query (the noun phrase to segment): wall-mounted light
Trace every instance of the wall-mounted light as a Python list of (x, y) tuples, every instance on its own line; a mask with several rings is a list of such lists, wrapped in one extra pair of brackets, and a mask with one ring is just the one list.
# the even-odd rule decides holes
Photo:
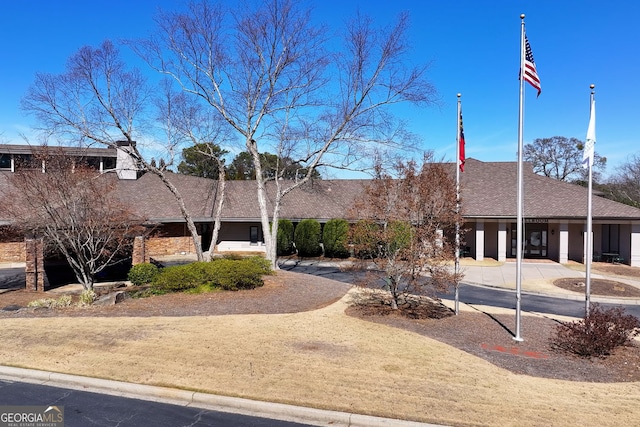
[(555, 234), (555, 230), (553, 228), (551, 231), (551, 235), (554, 235)]

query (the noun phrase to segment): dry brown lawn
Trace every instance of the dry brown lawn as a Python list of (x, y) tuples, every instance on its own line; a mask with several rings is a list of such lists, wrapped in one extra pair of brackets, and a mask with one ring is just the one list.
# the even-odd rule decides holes
[(419, 334), (345, 315), (349, 295), (338, 302), (317, 310), (287, 314), (256, 314), (212, 316), (154, 317), (86, 317), (2, 318), (0, 333), (0, 364), (140, 383), (183, 388), (239, 397), (396, 418), (459, 426), (605, 426), (636, 425), (640, 419), (640, 383), (595, 383), (554, 380), (518, 375), (497, 367), (480, 358)]

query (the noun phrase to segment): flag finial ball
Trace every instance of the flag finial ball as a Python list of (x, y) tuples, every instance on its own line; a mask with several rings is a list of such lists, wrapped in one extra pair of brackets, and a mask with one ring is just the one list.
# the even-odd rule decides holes
[(461, 97), (461, 93), (457, 93), (457, 97), (460, 98)]
[(591, 89), (594, 89), (595, 87), (594, 83), (593, 85), (592, 83), (590, 86)]
[(525, 14), (521, 14), (520, 17), (522, 19), (526, 18), (525, 17)]

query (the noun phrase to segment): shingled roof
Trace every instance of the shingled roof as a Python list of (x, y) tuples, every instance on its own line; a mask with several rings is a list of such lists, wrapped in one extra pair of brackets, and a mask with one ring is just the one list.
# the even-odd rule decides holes
[[(316, 180), (297, 189), (281, 201), (281, 217), (295, 220), (307, 218), (314, 218), (321, 221), (336, 218), (343, 218), (368, 180)], [(121, 198), (134, 207), (136, 213), (152, 222), (177, 222), (183, 220), (178, 204), (174, 197), (157, 176), (147, 173), (137, 180), (122, 180), (118, 182), (118, 190)], [(213, 213), (216, 188), (216, 181), (179, 174), (166, 173), (167, 179), (177, 188), (184, 200), (188, 210), (195, 221), (210, 221)], [(226, 221), (260, 221), (260, 213), (257, 201), (257, 187), (255, 181), (226, 181), (225, 199), (222, 218)], [(268, 208), (272, 213), (275, 190), (275, 182), (267, 182)]]
[[(462, 215), (467, 218), (515, 218), (517, 214), (517, 162), (484, 162), (470, 158), (465, 162), (465, 170), (461, 175)], [(316, 180), (295, 190), (282, 200), (280, 217), (294, 220), (313, 218), (323, 221), (333, 218), (345, 218), (356, 197), (361, 194), (369, 180)], [(525, 164), (524, 177), (524, 218), (544, 218), (585, 219), (586, 215), (588, 190), (583, 187), (535, 174), (530, 165)], [(123, 194), (136, 208), (140, 214), (153, 221), (162, 222), (182, 221), (182, 217), (177, 203), (158, 177), (148, 173), (134, 181), (120, 181), (118, 185)], [(187, 207), (196, 221), (211, 220), (215, 197), (215, 181), (178, 174), (167, 173), (167, 177), (178, 189), (185, 200)], [(222, 218), (226, 221), (259, 221), (260, 217), (255, 181), (227, 181), (226, 196)], [(597, 196), (593, 196), (593, 219), (622, 220), (640, 220), (640, 209), (629, 206)], [(268, 210), (272, 212), (276, 182), (268, 182)]]
[[(462, 216), (469, 218), (515, 218), (517, 214), (517, 162), (483, 162), (470, 158), (465, 160), (465, 170), (461, 175)], [(523, 209), (525, 218), (566, 218), (585, 219), (587, 214), (588, 189), (584, 187), (535, 174), (531, 166), (525, 163), (523, 171), (524, 185), (524, 205)], [(640, 209), (596, 196), (592, 200), (593, 219), (640, 219)]]
[[(462, 215), (467, 218), (493, 218), (498, 219), (515, 218), (517, 213), (517, 164), (513, 162), (483, 162), (470, 158), (465, 162), (465, 170), (461, 175)], [(334, 218), (348, 218), (348, 212), (357, 196), (361, 193), (370, 180), (315, 180), (295, 190), (282, 200), (280, 217), (295, 220), (313, 218), (324, 221)], [(557, 218), (582, 220), (586, 218), (588, 189), (535, 174), (530, 166), (525, 169), (524, 218)], [(118, 180), (114, 174), (104, 174), (104, 179), (116, 180), (118, 194), (140, 216), (152, 222), (184, 222), (178, 203), (175, 198), (157, 176), (147, 172), (136, 180)], [(195, 222), (208, 222), (212, 219), (217, 181), (167, 172), (166, 177), (177, 188), (185, 203), (188, 210)], [(222, 217), (224, 221), (238, 221), (255, 222), (260, 220), (260, 215), (255, 181), (227, 181), (226, 197)], [(595, 196), (593, 200), (593, 218), (604, 220), (640, 220), (640, 209)], [(269, 212), (272, 213), (276, 182), (268, 182)], [(6, 175), (11, 172), (2, 172), (0, 176), (0, 190), (7, 186)]]
[[(117, 180), (117, 189), (119, 197), (129, 205), (135, 213), (151, 222), (179, 222), (184, 221), (178, 202), (157, 175), (146, 173), (135, 180)], [(210, 179), (166, 172), (165, 176), (176, 188), (183, 200), (187, 210), (196, 222), (204, 221), (211, 222), (215, 197), (216, 182)], [(118, 179), (114, 174), (107, 174), (112, 179)]]

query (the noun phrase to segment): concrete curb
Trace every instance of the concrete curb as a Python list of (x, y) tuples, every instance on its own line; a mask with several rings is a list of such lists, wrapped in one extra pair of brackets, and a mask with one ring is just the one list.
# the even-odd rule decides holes
[(373, 427), (439, 427), (439, 425), (377, 417), (344, 412), (317, 409), (292, 405), (252, 400), (156, 386), (136, 384), (117, 381), (5, 366), (0, 366), (0, 380), (16, 381), (111, 395), (188, 407), (193, 407), (215, 411), (226, 412), (307, 424), (318, 426)]

